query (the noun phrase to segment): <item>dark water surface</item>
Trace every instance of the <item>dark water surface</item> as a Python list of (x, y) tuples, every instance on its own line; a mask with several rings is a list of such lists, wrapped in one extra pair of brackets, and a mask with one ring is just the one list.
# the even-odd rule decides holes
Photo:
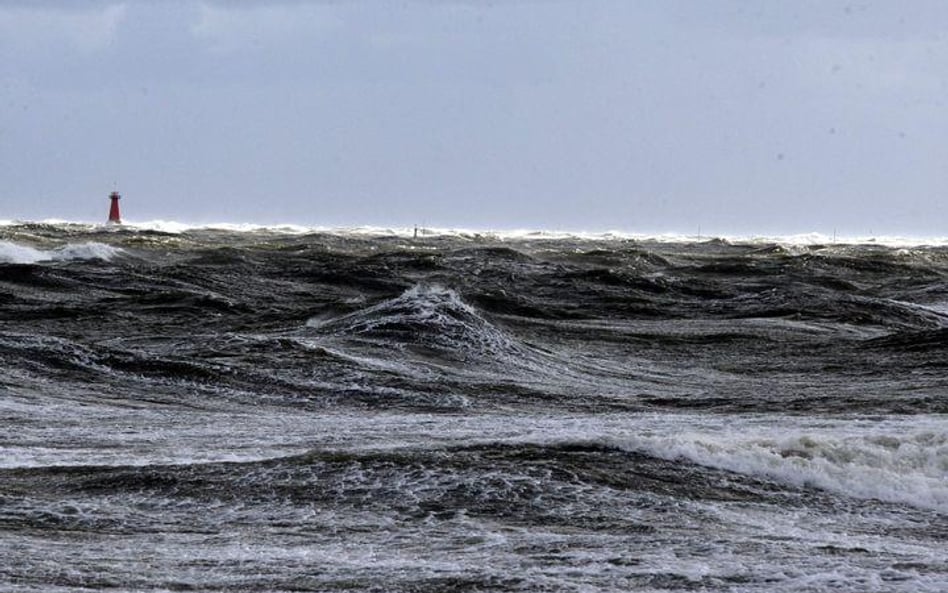
[(109, 229), (86, 225), (7, 224), (0, 234), (0, 591), (947, 591), (948, 576), (948, 248), (629, 240), (470, 235), (408, 236), (336, 232)]

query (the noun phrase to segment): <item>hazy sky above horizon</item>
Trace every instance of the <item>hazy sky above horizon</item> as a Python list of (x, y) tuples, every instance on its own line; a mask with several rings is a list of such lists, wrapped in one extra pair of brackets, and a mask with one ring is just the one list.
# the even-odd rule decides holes
[(310, 224), (602, 230), (746, 233), (820, 233), (948, 235), (948, 3), (941, 0), (891, 1), (585, 0), (407, 1), (112, 1), (0, 0), (0, 219), (103, 220), (109, 191), (120, 189), (126, 219)]

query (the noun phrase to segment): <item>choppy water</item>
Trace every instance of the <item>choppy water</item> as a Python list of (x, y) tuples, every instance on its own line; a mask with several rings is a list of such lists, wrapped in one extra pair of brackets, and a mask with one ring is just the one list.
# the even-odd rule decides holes
[(409, 236), (337, 232), (117, 229), (71, 224), (0, 225), (0, 589), (4, 591), (907, 591), (948, 591), (948, 247), (859, 245), (470, 235)]

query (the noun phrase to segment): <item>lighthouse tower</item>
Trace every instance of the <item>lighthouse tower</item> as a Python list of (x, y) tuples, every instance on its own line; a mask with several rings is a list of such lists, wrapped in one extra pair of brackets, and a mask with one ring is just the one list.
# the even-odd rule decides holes
[(121, 224), (121, 218), (119, 204), (121, 197), (117, 191), (113, 191), (109, 196), (111, 202), (108, 221), (109, 224)]

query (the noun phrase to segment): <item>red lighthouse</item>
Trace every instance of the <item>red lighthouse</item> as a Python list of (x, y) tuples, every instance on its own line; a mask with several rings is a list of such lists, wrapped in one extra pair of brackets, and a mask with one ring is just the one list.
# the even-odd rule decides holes
[(112, 224), (120, 224), (121, 220), (119, 204), (121, 197), (117, 191), (112, 191), (109, 197), (111, 201), (108, 222)]

